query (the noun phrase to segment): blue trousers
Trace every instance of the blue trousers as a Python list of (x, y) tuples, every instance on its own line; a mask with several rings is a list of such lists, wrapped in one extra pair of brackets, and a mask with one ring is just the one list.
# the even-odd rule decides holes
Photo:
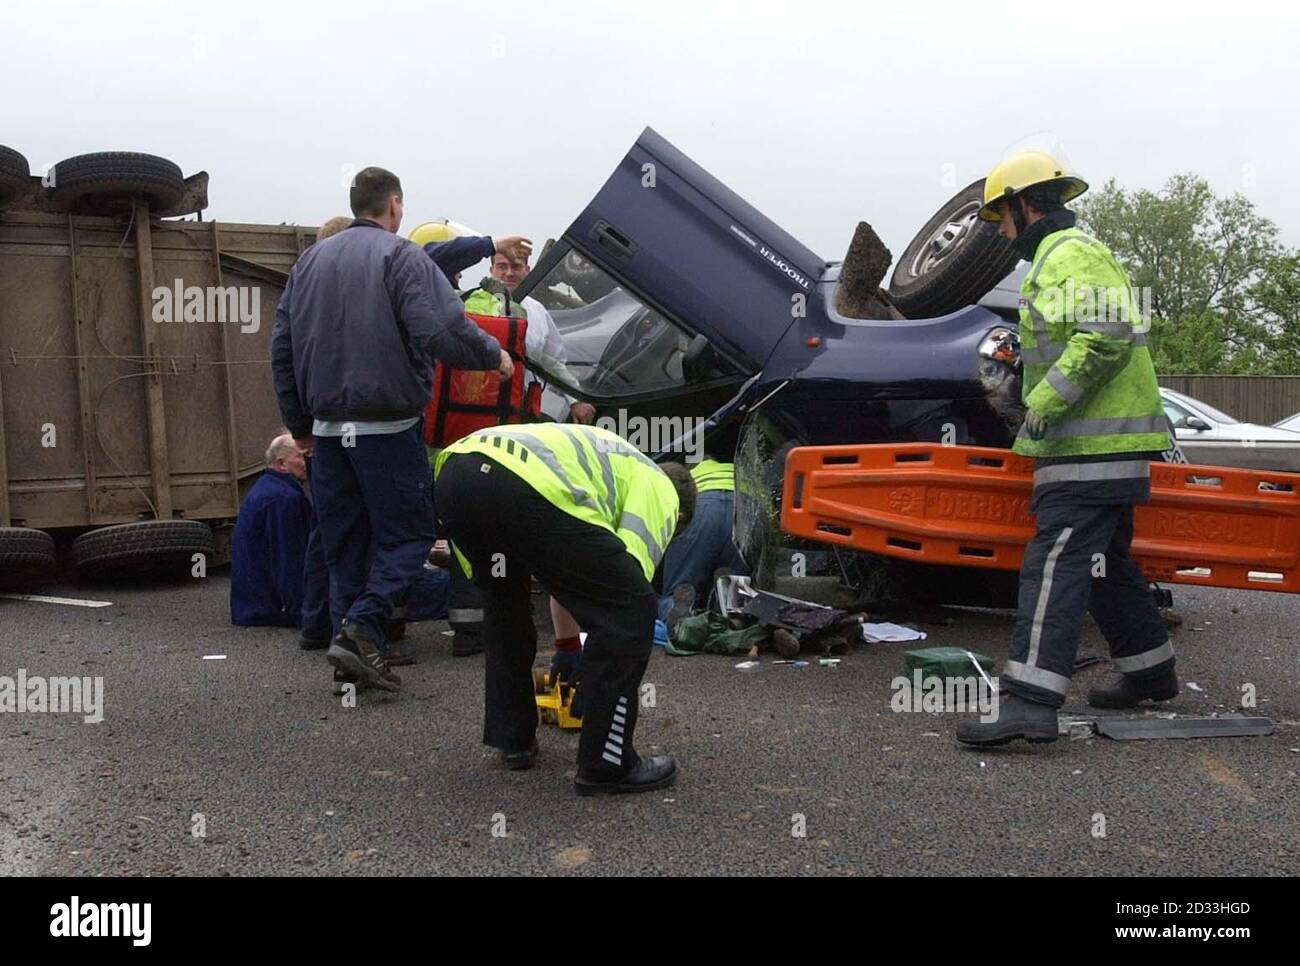
[(328, 568), (325, 561), (321, 538), (319, 522), (309, 537), (304, 566), (304, 590), (301, 632), (304, 637), (316, 640), (332, 639), (338, 629), (333, 627), (331, 622)]
[(662, 587), (663, 594), (658, 605), (658, 618), (665, 621), (672, 608), (672, 593), (676, 587), (689, 583), (696, 588), (696, 598), (702, 605), (710, 593), (713, 573), (719, 568), (726, 567), (735, 575), (746, 575), (749, 571), (733, 542), (734, 492), (717, 490), (698, 493), (694, 514), (688, 527), (669, 544), (663, 560)]
[(1144, 577), (1129, 553), (1134, 530), (1133, 503), (1095, 504), (1069, 501), (1068, 491), (1037, 510), (1035, 534), (1024, 555), (1019, 586), (1019, 605), (1009, 653), (1000, 678), (1001, 687), (1024, 698), (1060, 708), (1063, 704), (1072, 678), (1084, 613), (1090, 611), (1107, 642), (1115, 670), (1138, 677), (1156, 677), (1168, 672), (1175, 658), (1168, 634)]
[(344, 437), (318, 437), (315, 443), (312, 479), (323, 553), (329, 573), (330, 609), (333, 628), (338, 629), (345, 618), (381, 646), (386, 646), (383, 625), (418, 576), (435, 538), (432, 517), (432, 479), (419, 424), (401, 433), (352, 436), (352, 446), (343, 446)]

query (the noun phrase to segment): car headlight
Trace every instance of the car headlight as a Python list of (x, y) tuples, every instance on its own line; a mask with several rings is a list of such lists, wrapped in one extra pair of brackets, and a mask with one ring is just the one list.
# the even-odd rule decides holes
[(999, 327), (991, 330), (981, 342), (978, 351), (980, 357), (993, 360), (1004, 362), (1010, 365), (1017, 365), (1020, 361), (1020, 348), (1018, 334), (1015, 330), (1005, 327)]

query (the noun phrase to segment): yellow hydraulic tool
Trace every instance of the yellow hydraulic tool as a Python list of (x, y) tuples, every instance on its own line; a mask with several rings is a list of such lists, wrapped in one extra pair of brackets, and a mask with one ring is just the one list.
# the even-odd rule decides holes
[(582, 719), (572, 715), (572, 704), (577, 691), (576, 686), (560, 679), (552, 683), (550, 673), (542, 668), (535, 668), (533, 674), (539, 718), (542, 723), (555, 723), (562, 729), (568, 730), (582, 728)]

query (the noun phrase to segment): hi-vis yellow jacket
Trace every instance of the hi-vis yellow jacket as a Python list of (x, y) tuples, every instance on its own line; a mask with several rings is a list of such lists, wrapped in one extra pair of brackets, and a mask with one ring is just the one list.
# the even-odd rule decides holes
[(1039, 244), (1032, 265), (1022, 284), (1020, 306), (1020, 344), (1024, 369), (1023, 396), (1025, 404), (1043, 417), (1047, 427), (1043, 439), (1032, 440), (1023, 429), (1014, 443), (1014, 452), (1033, 457), (1059, 457), (1161, 451), (1170, 447), (1165, 417), (1146, 337), (1144, 320), (1140, 318), (1127, 275), (1106, 246), (1076, 228), (1049, 233)]
[(734, 491), (734, 465), (705, 458), (690, 469), (690, 474), (696, 485), (697, 493), (713, 491)]
[[(679, 502), (674, 485), (653, 461), (615, 434), (591, 425), (541, 423), (496, 427), (472, 433), (442, 450), (435, 460), (435, 479), (451, 454), (482, 453), (513, 472), (556, 507), (584, 521), (614, 533), (641, 566), (647, 581), (651, 580), (677, 525)], [(468, 574), (468, 563), (460, 558)]]

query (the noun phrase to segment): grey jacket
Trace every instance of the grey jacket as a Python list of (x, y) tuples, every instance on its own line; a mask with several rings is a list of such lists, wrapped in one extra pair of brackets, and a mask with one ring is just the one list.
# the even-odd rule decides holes
[(464, 305), (430, 258), (418, 246), (365, 219), (357, 219), (349, 228), (311, 247), (294, 266), (276, 312), (272, 341), (272, 365), (274, 384), (284, 425), (294, 436), (310, 435), (313, 420), (395, 420), (420, 415), (430, 400), (434, 362), (441, 361), (456, 369), (495, 370), (500, 362), (499, 342), (464, 317)]

